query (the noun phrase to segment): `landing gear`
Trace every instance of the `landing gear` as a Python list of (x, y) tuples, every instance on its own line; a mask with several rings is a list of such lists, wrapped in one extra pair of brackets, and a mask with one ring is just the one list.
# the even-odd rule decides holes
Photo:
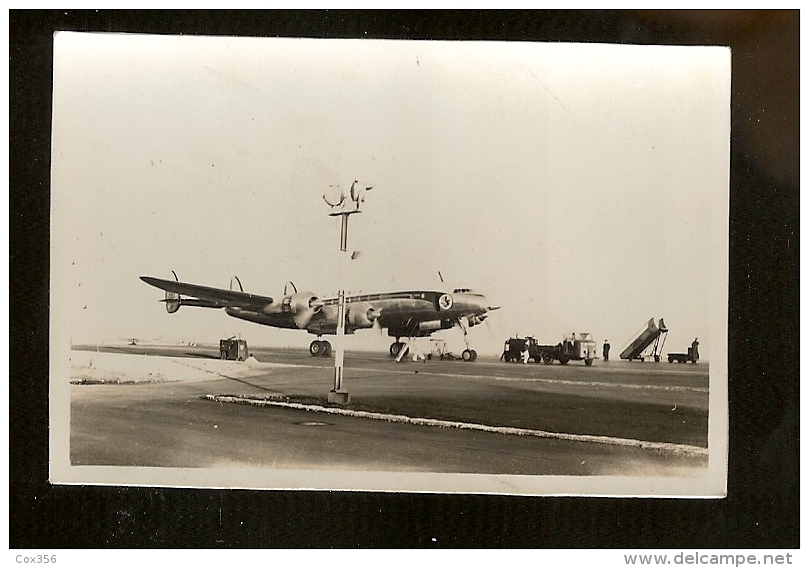
[(319, 356), (326, 357), (330, 356), (332, 352), (332, 348), (331, 344), (327, 341), (321, 340), (316, 340), (311, 343), (309, 348), (310, 354), (314, 357)]
[(458, 319), (458, 324), (463, 332), (464, 336), (464, 341), (466, 348), (462, 353), (462, 360), (466, 362), (474, 362), (477, 358), (477, 352), (469, 347), (468, 334), (466, 327), (461, 319)]
[[(399, 342), (398, 337), (396, 342), (392, 343), (389, 349), (390, 355), (395, 358), (399, 355), (403, 348), (405, 348), (405, 343)], [(407, 351), (405, 351), (404, 355), (407, 355)]]
[(462, 357), (463, 361), (468, 362), (472, 362), (476, 360), (477, 358), (477, 352), (473, 349), (465, 349), (462, 353)]

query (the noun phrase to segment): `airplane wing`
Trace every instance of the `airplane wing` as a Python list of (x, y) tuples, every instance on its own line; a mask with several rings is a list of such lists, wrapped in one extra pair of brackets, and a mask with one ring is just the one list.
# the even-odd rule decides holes
[(205, 307), (238, 307), (256, 310), (273, 303), (273, 298), (239, 291), (216, 288), (170, 280), (160, 279), (147, 276), (140, 276), (141, 280), (164, 291), (188, 296), (206, 301)]

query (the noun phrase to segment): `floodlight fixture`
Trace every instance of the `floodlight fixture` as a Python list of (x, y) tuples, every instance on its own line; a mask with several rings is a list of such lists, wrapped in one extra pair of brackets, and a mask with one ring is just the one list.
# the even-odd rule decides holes
[(324, 194), (323, 198), (327, 204), (333, 208), (338, 207), (342, 205), (345, 199), (345, 194), (341, 189), (339, 185), (330, 185)]

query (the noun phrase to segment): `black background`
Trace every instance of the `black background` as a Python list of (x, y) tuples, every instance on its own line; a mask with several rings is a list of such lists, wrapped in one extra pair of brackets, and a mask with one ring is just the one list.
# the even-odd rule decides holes
[[(799, 548), (799, 11), (221, 11), (13, 11), (9, 12), (10, 52), (10, 300), (9, 544), (11, 548), (228, 548), (298, 547), (719, 548)], [(715, 500), (555, 498), (493, 496), (52, 486), (48, 484), (48, 349), (50, 123), (52, 86), (52, 33), (57, 30), (225, 35), (414, 39), (560, 41), (651, 44), (730, 45), (733, 55), (731, 172), (729, 356), (730, 433), (728, 498)], [(13, 347), (33, 344), (34, 352)]]

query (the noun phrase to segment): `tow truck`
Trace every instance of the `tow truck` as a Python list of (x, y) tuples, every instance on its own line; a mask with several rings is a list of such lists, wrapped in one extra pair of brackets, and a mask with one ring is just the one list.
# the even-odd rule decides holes
[(591, 366), (596, 356), (596, 343), (592, 338), (590, 332), (582, 332), (577, 335), (574, 333), (569, 336), (565, 336), (561, 342), (555, 345), (539, 345), (538, 348), (542, 362), (546, 364), (550, 364), (557, 359), (563, 366), (572, 360), (577, 361), (583, 360), (586, 366)]
[(565, 336), (561, 342), (555, 345), (541, 345), (533, 336), (528, 336), (522, 339), (518, 338), (511, 338), (505, 342), (501, 360), (508, 362), (521, 360), (526, 347), (528, 351), (528, 360), (537, 363), (542, 362), (546, 364), (551, 364), (557, 359), (562, 366), (571, 361), (584, 361), (585, 365), (591, 366), (596, 356), (596, 343), (589, 332), (582, 333)]

